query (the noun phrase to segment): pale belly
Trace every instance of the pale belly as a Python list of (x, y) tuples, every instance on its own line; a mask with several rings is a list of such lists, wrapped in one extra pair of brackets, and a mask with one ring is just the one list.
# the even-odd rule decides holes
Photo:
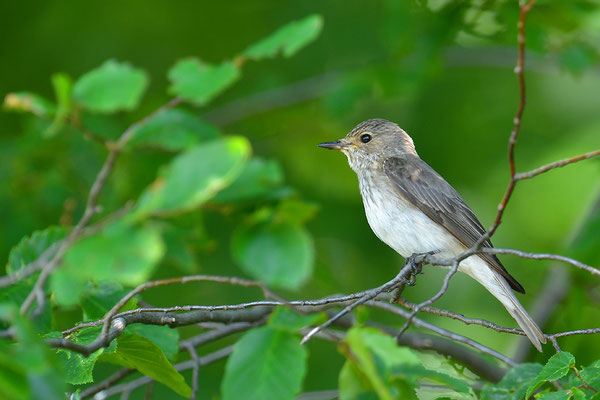
[(464, 250), (464, 246), (452, 235), (442, 227), (434, 222), (421, 211), (394, 192), (375, 192), (361, 187), (367, 220), (371, 228), (377, 237), (404, 257), (408, 257), (415, 253), (423, 253), (431, 251), (436, 251), (440, 257), (452, 257)]

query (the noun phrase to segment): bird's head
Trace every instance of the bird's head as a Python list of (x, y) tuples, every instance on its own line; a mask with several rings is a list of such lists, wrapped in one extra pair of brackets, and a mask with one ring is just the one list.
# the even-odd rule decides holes
[(362, 167), (367, 167), (384, 159), (395, 156), (417, 155), (412, 138), (395, 123), (382, 119), (369, 119), (359, 124), (342, 139), (335, 141), (322, 143), (317, 146), (324, 148), (340, 150), (347, 156), (351, 167), (356, 171)]

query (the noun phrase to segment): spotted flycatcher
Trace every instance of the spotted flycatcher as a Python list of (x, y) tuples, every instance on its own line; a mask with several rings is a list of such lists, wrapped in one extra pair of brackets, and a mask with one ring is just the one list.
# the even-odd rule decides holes
[[(474, 214), (451, 185), (417, 155), (412, 138), (396, 124), (382, 119), (370, 119), (358, 125), (343, 139), (332, 142), (320, 143), (320, 147), (340, 150), (347, 156), (350, 166), (357, 174), (368, 223), (378, 238), (406, 258), (416, 253), (434, 252), (441, 257), (454, 257), (475, 244), (486, 231)], [(475, 279), (500, 301), (539, 351), (546, 339), (540, 329), (516, 298), (513, 292), (525, 293), (523, 287), (510, 275), (496, 256), (492, 254), (479, 254), (467, 258), (459, 264), (459, 270)], [(482, 246), (491, 248), (493, 244), (488, 240)]]

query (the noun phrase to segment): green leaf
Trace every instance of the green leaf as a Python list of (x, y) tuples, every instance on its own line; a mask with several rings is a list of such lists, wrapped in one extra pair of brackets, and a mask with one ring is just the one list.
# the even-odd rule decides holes
[[(338, 382), (339, 380), (340, 400), (379, 400), (377, 393), (373, 390), (368, 381), (364, 376), (359, 373), (359, 368), (352, 361), (346, 361), (340, 371)], [(413, 389), (412, 393), (408, 390), (408, 395), (404, 398), (408, 400), (417, 399)]]
[(27, 265), (35, 260), (51, 246), (65, 237), (65, 230), (61, 227), (50, 227), (43, 230), (35, 231), (29, 236), (22, 238), (20, 242), (10, 250), (8, 261), (7, 273), (12, 274), (20, 270)]
[(560, 65), (575, 75), (580, 75), (588, 69), (597, 64), (599, 58), (597, 50), (590, 44), (583, 42), (575, 42), (570, 44), (565, 48), (564, 48), (559, 56), (559, 61)]
[(145, 72), (139, 69), (133, 67), (127, 63), (121, 63), (114, 60), (108, 60), (99, 67), (83, 75), (75, 84), (73, 91), (73, 97), (83, 107), (91, 111), (103, 113), (110, 113), (121, 110), (131, 110), (137, 107), (142, 95), (148, 84), (148, 78)]
[(108, 355), (101, 358), (104, 361), (112, 362), (126, 367), (136, 369), (141, 373), (152, 378), (157, 381), (163, 383), (181, 396), (188, 397), (191, 395), (191, 389), (187, 384), (182, 376), (167, 359), (159, 347), (154, 344), (149, 340), (137, 334), (127, 334), (125, 333), (118, 338), (117, 351), (113, 354)]
[(50, 137), (55, 135), (64, 125), (72, 109), (72, 92), (73, 84), (71, 78), (65, 74), (54, 74), (51, 81), (54, 88), (56, 98), (58, 106), (55, 114), (54, 121), (44, 133), (45, 136)]
[(128, 325), (125, 331), (129, 333), (135, 333), (149, 340), (161, 349), (161, 350), (169, 361), (175, 361), (176, 357), (179, 352), (179, 332), (177, 329), (173, 329), (167, 326), (150, 325), (138, 324)]
[(581, 372), (582, 378), (592, 387), (596, 390), (600, 392), (600, 361), (596, 361), (589, 366), (584, 368)]
[(276, 198), (285, 193), (280, 190), (283, 183), (283, 173), (278, 163), (273, 160), (266, 160), (253, 156), (245, 166), (240, 175), (228, 188), (217, 194), (214, 201), (221, 202), (225, 202), (244, 201), (260, 199), (261, 200)]
[[(349, 350), (347, 361), (357, 374), (363, 378), (364, 388), (360, 392), (375, 393), (380, 399), (411, 398), (416, 398), (415, 389), (416, 383), (392, 373), (392, 368), (397, 368), (402, 365), (411, 366), (420, 364), (418, 357), (409, 349), (398, 346), (393, 338), (373, 328), (357, 326), (349, 330), (346, 339)], [(347, 370), (344, 376), (340, 375), (340, 390), (342, 398), (355, 398), (357, 387), (348, 381), (351, 375)]]
[(269, 222), (252, 225), (242, 225), (238, 227), (233, 236), (232, 243), (233, 256), (245, 272), (257, 279), (262, 281), (269, 285), (292, 289), (297, 289), (310, 278), (313, 269), (314, 251), (311, 237), (302, 226), (286, 222)]
[(203, 241), (208, 239), (202, 236), (198, 237), (196, 232), (202, 232), (198, 225), (194, 227), (182, 228), (170, 224), (166, 224), (162, 227), (163, 238), (167, 248), (163, 262), (176, 267), (182, 272), (187, 275), (197, 272), (197, 263), (192, 253), (196, 251), (204, 244)]
[[(0, 303), (0, 319), (10, 324), (15, 341), (9, 344), (5, 341), (0, 340), (0, 361), (6, 356), (10, 361), (12, 367), (5, 371), (0, 372), (0, 380), (13, 376), (15, 381), (6, 386), (0, 385), (0, 395), (4, 392), (16, 394), (13, 398), (20, 398), (29, 391), (29, 398), (38, 399), (63, 400), (66, 387), (63, 376), (64, 372), (55, 354), (42, 340), (35, 330), (30, 320), (20, 314), (17, 307), (11, 304)], [(28, 390), (21, 392), (23, 379), (27, 380)]]
[(168, 72), (168, 76), (172, 84), (169, 90), (171, 94), (181, 97), (198, 105), (204, 105), (235, 82), (241, 76), (238, 68), (233, 62), (229, 61), (224, 62), (218, 65), (211, 65), (194, 58), (189, 58), (180, 61), (173, 66)]
[(161, 112), (147, 123), (134, 131), (126, 146), (127, 150), (140, 146), (147, 146), (158, 147), (166, 150), (177, 151), (190, 148), (199, 143), (214, 139), (220, 134), (218, 129), (200, 120), (193, 115), (185, 111), (177, 109), (172, 109)]
[(498, 384), (487, 384), (482, 388), (481, 397), (482, 400), (522, 400), (531, 382), (536, 378), (543, 368), (541, 364), (525, 363), (517, 366), (508, 372)]
[(12, 92), (14, 93), (9, 93), (5, 96), (3, 104), (4, 109), (11, 111), (25, 112), (29, 112), (41, 118), (51, 118), (56, 112), (56, 107), (53, 103), (39, 95), (29, 92)]
[(226, 363), (225, 374), (221, 387), (224, 400), (236, 399), (255, 400), (280, 400), (293, 399), (299, 393), (306, 370), (307, 353), (306, 348), (300, 345), (300, 339), (291, 333), (274, 329), (270, 327), (259, 327), (248, 332), (235, 344), (233, 352)]
[(442, 372), (426, 369), (423, 365), (404, 364), (392, 367), (390, 371), (392, 375), (399, 377), (405, 380), (413, 381), (418, 383), (424, 380), (432, 381), (432, 382), (446, 386), (460, 393), (470, 393), (470, 386), (465, 381)]
[(276, 218), (298, 224), (302, 224), (314, 217), (318, 209), (318, 205), (293, 199), (285, 199), (279, 203), (276, 213), (277, 214)]
[(377, 355), (385, 364), (389, 368), (400, 365), (421, 365), (420, 361), (413, 351), (404, 347), (399, 347), (392, 337), (372, 327), (366, 327), (358, 326), (348, 331), (346, 341), (355, 355), (366, 360), (371, 357), (371, 354)]
[(318, 37), (323, 25), (323, 18), (319, 15), (314, 14), (300, 20), (289, 23), (280, 28), (271, 35), (248, 47), (242, 54), (244, 57), (255, 60), (259, 60), (265, 58), (271, 58), (275, 56), (280, 52), (286, 57), (290, 57)]
[(131, 218), (140, 219), (150, 215), (167, 215), (185, 211), (195, 208), (210, 199), (234, 181), (240, 173), (250, 153), (250, 145), (246, 138), (234, 136), (215, 140), (211, 142), (197, 146), (175, 157), (167, 168), (162, 171), (157, 179), (141, 196), (137, 206)]
[(570, 391), (572, 396), (573, 400), (585, 400), (588, 398), (587, 397), (584, 391), (578, 387), (571, 387)]
[(73, 245), (64, 257), (63, 266), (52, 275), (50, 283), (57, 303), (63, 305), (75, 304), (83, 293), (88, 281), (100, 282), (106, 280), (112, 280), (128, 286), (134, 286), (146, 281), (153, 272), (155, 267), (164, 253), (164, 246), (158, 230), (150, 226), (130, 226), (122, 221), (118, 221), (108, 226), (100, 233), (81, 240)]
[[(573, 398), (571, 390), (562, 390), (560, 391), (552, 392), (544, 394), (539, 397), (537, 397), (541, 400), (568, 400)], [(586, 396), (584, 396), (582, 400), (584, 400)]]
[[(101, 348), (90, 355), (86, 357), (79, 353), (64, 349), (57, 350), (58, 357), (62, 361), (66, 375), (65, 381), (71, 384), (78, 385), (93, 382), (93, 370), (97, 360), (103, 353), (113, 353), (116, 349), (116, 341), (114, 341), (106, 348)], [(69, 340), (79, 344), (86, 345), (94, 341), (101, 332), (101, 327), (90, 327), (81, 329), (70, 336)], [(56, 337), (60, 337), (59, 333)]]
[[(130, 291), (125, 289), (119, 283), (112, 281), (100, 282), (91, 289), (85, 291), (85, 295), (81, 297), (80, 304), (83, 311), (83, 321), (92, 321), (102, 319), (109, 310)], [(137, 306), (137, 300), (134, 298), (129, 300), (125, 306), (120, 310), (124, 311), (132, 309)]]
[[(39, 258), (44, 252), (49, 251), (47, 256), (48, 260), (51, 258), (52, 253), (56, 251), (58, 244), (65, 236), (65, 230), (61, 227), (50, 227), (43, 230), (33, 232), (30, 236), (23, 237), (20, 242), (12, 248), (9, 254), (8, 263), (6, 269), (8, 274), (16, 273)], [(18, 305), (22, 304), (25, 299), (31, 291), (39, 273), (37, 272), (27, 277), (12, 285), (4, 288), (0, 288), (0, 301), (7, 301)], [(32, 321), (38, 330), (49, 330), (52, 320), (51, 306), (50, 302), (46, 302), (45, 307), (41, 314)], [(52, 246), (52, 250), (47, 250)], [(35, 310), (34, 306), (31, 311)]]
[(561, 352), (552, 356), (535, 379), (530, 383), (525, 397), (528, 398), (531, 394), (546, 382), (556, 380), (568, 374), (569, 370), (575, 363), (575, 358), (571, 353), (565, 352)]
[(302, 315), (284, 307), (277, 307), (275, 311), (270, 315), (268, 325), (276, 329), (292, 332), (296, 332), (301, 329), (307, 326), (314, 325), (319, 321), (325, 322), (326, 317), (325, 313), (305, 315)]
[(30, 390), (27, 379), (25, 370), (15, 363), (11, 351), (15, 347), (8, 340), (0, 339), (0, 398), (10, 400), (25, 400), (30, 398)]

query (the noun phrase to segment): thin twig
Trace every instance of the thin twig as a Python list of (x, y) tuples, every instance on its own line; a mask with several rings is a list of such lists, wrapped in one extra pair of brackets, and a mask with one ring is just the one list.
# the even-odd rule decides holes
[(518, 79), (520, 94), (519, 98), (520, 100), (518, 109), (515, 117), (513, 120), (513, 129), (509, 138), (508, 155), (510, 174), (510, 181), (498, 208), (497, 214), (493, 224), (488, 231), (488, 237), (492, 236), (500, 224), (506, 206), (514, 190), (516, 182), (515, 177), (516, 171), (514, 153), (515, 146), (517, 141), (521, 125), (522, 118), (526, 102), (526, 91), (524, 73), (525, 43), (525, 24), (527, 14), (536, 1), (530, 0), (529, 2), (521, 4), (519, 8), (518, 35), (518, 55), (517, 64), (514, 71)]
[(522, 180), (529, 179), (553, 169), (561, 167), (584, 160), (592, 158), (600, 155), (600, 150), (596, 150), (581, 155), (561, 160), (548, 164), (527, 172), (518, 173), (513, 177), (517, 181)]
[(570, 368), (581, 382), (582, 382), (583, 386), (584, 387), (594, 393), (598, 393), (598, 391), (594, 388), (587, 382), (583, 379), (578, 369), (573, 365), (571, 365)]
[(549, 338), (557, 338), (576, 335), (580, 335), (599, 334), (600, 332), (600, 328), (593, 328), (589, 329), (584, 329), (554, 333), (556, 334), (545, 335)]
[(197, 395), (199, 374), (200, 362), (199, 358), (194, 346), (190, 345), (186, 345), (185, 348), (189, 353), (193, 362), (192, 371), (192, 390), (190, 400), (195, 400)]
[(476, 252), (478, 253), (499, 254), (508, 254), (517, 256), (522, 258), (538, 260), (551, 260), (560, 261), (571, 265), (575, 267), (586, 271), (596, 276), (600, 276), (600, 270), (574, 259), (565, 256), (545, 253), (532, 253), (513, 249), (497, 248), (482, 248)]

